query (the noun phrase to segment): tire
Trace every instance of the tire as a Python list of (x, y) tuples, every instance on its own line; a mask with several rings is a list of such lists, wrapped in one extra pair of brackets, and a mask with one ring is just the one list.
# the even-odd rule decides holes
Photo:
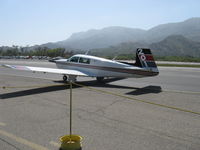
[(63, 81), (66, 82), (68, 81), (68, 78), (65, 74), (63, 77)]

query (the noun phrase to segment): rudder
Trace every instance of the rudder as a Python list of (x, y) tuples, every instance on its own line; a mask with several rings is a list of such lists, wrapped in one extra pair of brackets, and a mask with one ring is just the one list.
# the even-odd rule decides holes
[(146, 48), (138, 48), (136, 51), (136, 60), (135, 65), (142, 68), (157, 68), (157, 65), (156, 64), (153, 56), (150, 49)]

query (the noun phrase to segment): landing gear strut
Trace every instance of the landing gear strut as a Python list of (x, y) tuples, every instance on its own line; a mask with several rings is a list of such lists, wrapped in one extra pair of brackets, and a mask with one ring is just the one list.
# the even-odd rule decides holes
[(102, 83), (104, 79), (104, 77), (96, 77), (97, 82), (98, 82)]

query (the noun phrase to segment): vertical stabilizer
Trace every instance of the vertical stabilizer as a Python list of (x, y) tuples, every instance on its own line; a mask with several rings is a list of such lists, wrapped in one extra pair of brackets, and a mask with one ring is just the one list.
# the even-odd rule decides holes
[(146, 68), (148, 70), (158, 72), (157, 66), (156, 64), (153, 56), (150, 49), (144, 48), (138, 48), (136, 51), (136, 61), (135, 65), (142, 68)]

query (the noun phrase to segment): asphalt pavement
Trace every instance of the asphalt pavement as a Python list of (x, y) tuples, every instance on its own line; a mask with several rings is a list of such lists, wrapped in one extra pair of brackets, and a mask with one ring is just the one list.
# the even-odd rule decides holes
[[(200, 69), (196, 68), (160, 67), (160, 76), (137, 79), (132, 78), (124, 79), (107, 79), (105, 84), (100, 84), (95, 81), (95, 78), (78, 78), (78, 85), (73, 85), (73, 116), (72, 129), (74, 134), (82, 135), (83, 139), (83, 150), (173, 150), (200, 150)], [(55, 150), (60, 148), (59, 137), (69, 134), (69, 86), (62, 82), (62, 76), (53, 74), (35, 73), (23, 71), (18, 71), (7, 68), (0, 67), (0, 149), (5, 150)], [(10, 64), (25, 65), (55, 68), (55, 64), (46, 61), (8, 60), (0, 60), (0, 64)]]

